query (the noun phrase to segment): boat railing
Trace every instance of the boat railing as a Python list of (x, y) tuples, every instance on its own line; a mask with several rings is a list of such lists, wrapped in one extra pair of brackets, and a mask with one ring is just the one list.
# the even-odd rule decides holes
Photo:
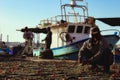
[[(65, 21), (69, 23), (82, 23), (86, 21), (84, 20), (88, 17), (86, 16), (80, 15), (76, 15), (76, 17), (73, 15), (56, 15), (58, 16), (51, 17), (40, 21), (40, 25), (43, 26), (47, 26), (57, 24), (60, 22), (61, 22), (61, 20)], [(65, 19), (66, 17), (66, 21)]]

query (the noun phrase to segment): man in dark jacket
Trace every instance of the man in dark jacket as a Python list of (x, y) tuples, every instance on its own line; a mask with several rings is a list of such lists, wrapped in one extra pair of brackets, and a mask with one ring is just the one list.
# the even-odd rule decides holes
[(52, 35), (51, 28), (49, 26), (47, 29), (47, 36), (45, 37), (46, 38), (41, 41), (45, 41), (45, 45), (47, 45), (45, 47), (47, 48), (45, 49), (50, 49), (52, 41)]
[(113, 55), (110, 49), (109, 50), (109, 45), (107, 41), (101, 36), (100, 31), (98, 27), (92, 27), (91, 32), (91, 37), (93, 38), (91, 38), (85, 42), (84, 41), (83, 45), (79, 51), (78, 57), (78, 61), (81, 63), (87, 62), (87, 63), (92, 65), (92, 69), (96, 68), (98, 64), (99, 65), (102, 65), (104, 67), (104, 71), (107, 72), (109, 72), (110, 68), (110, 66), (113, 62)]

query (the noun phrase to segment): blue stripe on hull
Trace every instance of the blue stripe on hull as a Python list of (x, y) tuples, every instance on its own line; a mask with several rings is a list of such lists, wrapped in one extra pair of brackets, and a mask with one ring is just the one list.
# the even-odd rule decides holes
[(87, 40), (87, 39), (80, 41), (67, 46), (57, 48), (53, 48), (52, 50), (54, 55), (54, 57), (61, 59), (66, 59), (73, 60), (77, 60), (78, 58), (78, 54), (79, 50), (83, 43), (83, 42)]
[(72, 60), (78, 60), (78, 52), (74, 52), (76, 53), (72, 53), (64, 55), (59, 56), (55, 56), (55, 58), (61, 59)]
[[(78, 58), (78, 54), (79, 50), (83, 43), (84, 42), (89, 39), (84, 39), (86, 40), (79, 41), (70, 45), (61, 47), (55, 48), (52, 49), (54, 56), (55, 57), (61, 59), (66, 59), (73, 60), (77, 60)], [(104, 36), (105, 38), (109, 43), (109, 45), (110, 43), (113, 47), (119, 39), (119, 37), (114, 35), (108, 35)]]

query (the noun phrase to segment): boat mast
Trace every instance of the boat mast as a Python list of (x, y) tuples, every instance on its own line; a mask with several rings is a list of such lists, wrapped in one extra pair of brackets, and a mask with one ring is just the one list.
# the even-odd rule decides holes
[(75, 11), (74, 6), (77, 5), (76, 2), (78, 0), (71, 0), (71, 5), (73, 12), (73, 13), (75, 17), (74, 18), (74, 22), (78, 22), (77, 19), (77, 13)]
[[(82, 16), (84, 21), (86, 16), (87, 18), (88, 14), (88, 10), (86, 6), (82, 5), (78, 5), (77, 6), (76, 1), (84, 1), (82, 0), (71, 0), (71, 4), (67, 4), (61, 5), (61, 10), (62, 20), (65, 19), (65, 21), (69, 21), (67, 20), (68, 18), (67, 19), (68, 16), (66, 12), (66, 7), (71, 7), (73, 11), (73, 13), (72, 13), (74, 17), (74, 22), (77, 23), (78, 22), (77, 17), (78, 16), (80, 16), (79, 13), (77, 13), (75, 12), (75, 8), (79, 8), (83, 10), (83, 15), (81, 15), (81, 18)], [(63, 13), (64, 11), (64, 15), (63, 17)]]
[(63, 17), (62, 8), (62, 0), (60, 0), (60, 5), (61, 13), (62, 19), (63, 21)]

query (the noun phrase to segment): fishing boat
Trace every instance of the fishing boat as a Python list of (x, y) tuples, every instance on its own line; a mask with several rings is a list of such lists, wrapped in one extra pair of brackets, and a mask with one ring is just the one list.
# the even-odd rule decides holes
[[(29, 29), (32, 31), (36, 33), (46, 33), (45, 30), (47, 27), (51, 27), (51, 31), (53, 32), (52, 39), (51, 51), (52, 51), (54, 58), (64, 59), (73, 60), (77, 60), (78, 58), (78, 54), (79, 50), (83, 43), (84, 42), (90, 38), (90, 31), (91, 25), (87, 23), (86, 24), (86, 19), (90, 17), (88, 14), (88, 10), (87, 5), (79, 5), (78, 6), (77, 1), (81, 1), (82, 3), (82, 0), (71, 0), (71, 3), (69, 4), (61, 4), (61, 14), (56, 16), (45, 19), (40, 21), (40, 24), (39, 28), (35, 28)], [(112, 50), (117, 41), (120, 39), (120, 31), (116, 29), (112, 29), (108, 30), (102, 30), (101, 33), (104, 32), (108, 33), (102, 36), (108, 41), (110, 46), (111, 46), (111, 50)], [(120, 18), (94, 18), (95, 20), (99, 20), (112, 26), (119, 26), (120, 24)], [(40, 48), (33, 50), (33, 54), (38, 54), (42, 52), (44, 48), (40, 49)], [(109, 31), (111, 32), (106, 32)]]

